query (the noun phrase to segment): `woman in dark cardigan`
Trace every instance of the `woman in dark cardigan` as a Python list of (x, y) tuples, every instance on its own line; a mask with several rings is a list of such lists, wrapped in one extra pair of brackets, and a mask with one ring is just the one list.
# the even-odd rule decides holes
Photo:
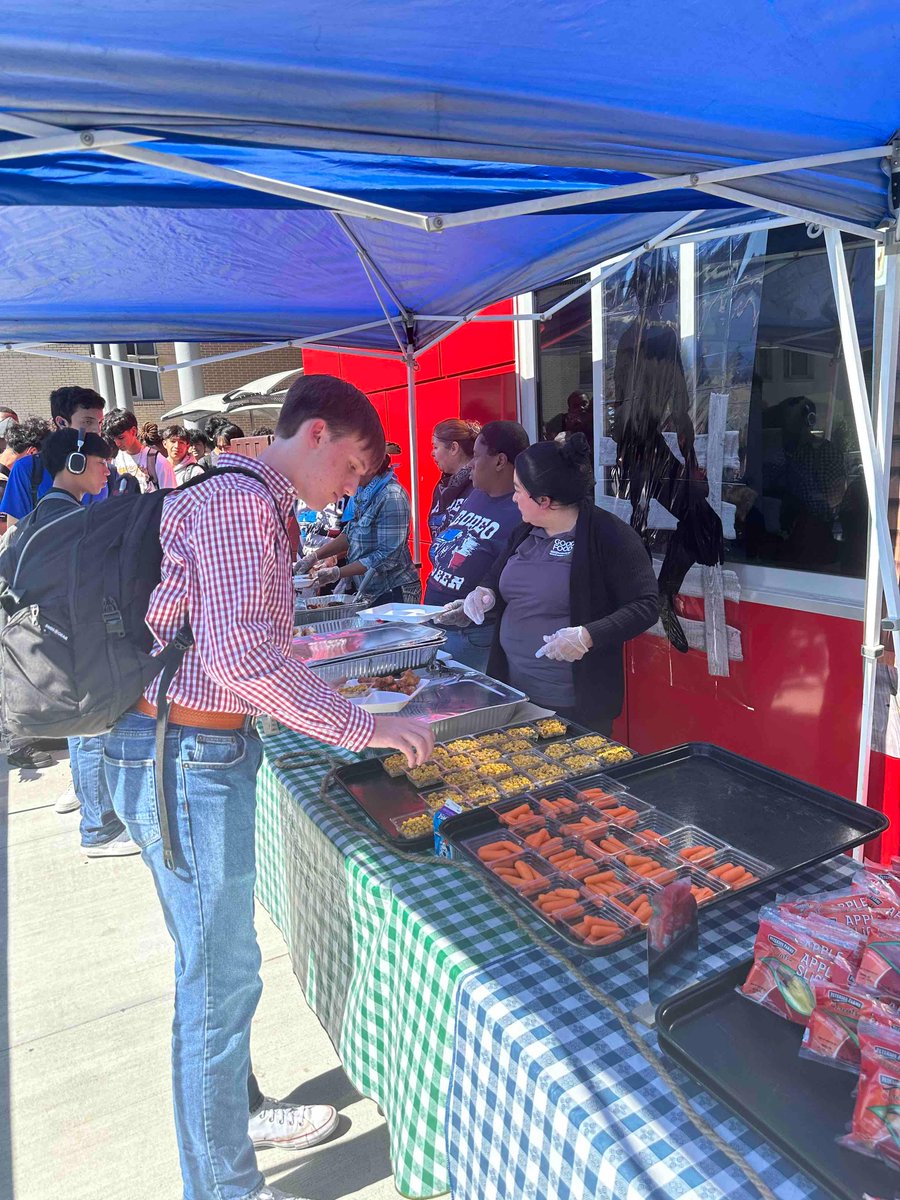
[(487, 673), (523, 690), (536, 702), (602, 732), (608, 732), (624, 701), (623, 645), (653, 625), (659, 615), (657, 583), (648, 555), (638, 535), (626, 523), (592, 504), (593, 477), (590, 448), (583, 434), (574, 434), (565, 442), (542, 442), (525, 449), (515, 460), (514, 497), (525, 523), (515, 530), (480, 595), (467, 598), (467, 615), (475, 618), (496, 605), (498, 617)]

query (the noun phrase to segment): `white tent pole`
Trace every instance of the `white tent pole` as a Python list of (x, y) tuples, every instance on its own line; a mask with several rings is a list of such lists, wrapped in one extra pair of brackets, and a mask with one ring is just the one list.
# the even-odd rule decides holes
[(20, 140), (0, 143), (0, 160), (13, 160), (43, 155), (105, 150), (112, 146), (119, 146), (160, 140), (154, 135), (128, 133), (112, 130), (101, 130), (85, 129), (80, 131), (72, 130), (42, 137), (26, 137)]
[[(890, 155), (893, 147), (881, 145), (849, 151), (814, 155), (741, 166), (663, 176), (635, 183), (602, 189), (594, 189), (450, 214), (443, 214), (429, 218), (427, 227), (431, 232), (510, 217), (556, 211), (566, 208), (685, 188), (701, 188), (721, 182), (771, 175), (795, 170), (810, 169)], [(770, 205), (760, 197), (753, 197), (753, 207), (766, 209)]]
[(659, 233), (646, 241), (639, 247), (623, 255), (608, 267), (601, 266), (599, 272), (585, 283), (553, 305), (542, 314), (544, 319), (548, 320), (585, 293), (600, 285), (612, 273), (619, 270), (633, 261), (656, 248), (661, 241), (704, 213), (702, 208), (683, 215)]
[(787, 203), (770, 199), (728, 187), (722, 187), (718, 185), (700, 186), (701, 191), (762, 210), (781, 214), (806, 223), (849, 233), (876, 241), (881, 241), (883, 235), (879, 230), (822, 214)]
[(118, 368), (140, 370), (160, 375), (163, 369), (155, 365), (129, 361), (113, 357), (107, 358), (98, 357), (94, 355), (82, 355), (76, 353), (42, 349), (37, 347), (48, 343), (23, 344), (7, 343), (0, 348), (0, 352), (7, 353), (17, 353), (62, 360), (84, 362)]
[(900, 593), (886, 503), (885, 473), (879, 460), (868, 397), (843, 246), (840, 234), (833, 229), (825, 229), (825, 238), (833, 284), (852, 406), (857, 430), (862, 464), (877, 547), (877, 558), (889, 616), (889, 627), (893, 633), (895, 652), (900, 660)]
[[(94, 145), (90, 147), (108, 155), (243, 188), (280, 196), (362, 217), (378, 218), (398, 224), (425, 229), (427, 220), (425, 216), (362, 201), (317, 189), (284, 182), (233, 169), (220, 167), (200, 161), (156, 151), (122, 147), (123, 142), (134, 140), (144, 142), (158, 139), (158, 135), (133, 138), (131, 134), (119, 134), (114, 138), (117, 145)], [(7, 113), (0, 113), (0, 127), (29, 137), (71, 135), (73, 131), (63, 127)], [(111, 136), (119, 131), (109, 131)]]
[(346, 355), (385, 359), (394, 362), (402, 363), (405, 356), (400, 356), (397, 352), (372, 350), (356, 347), (351, 347), (338, 344), (296, 343), (299, 347), (309, 344), (312, 349), (324, 352), (333, 352)]
[(413, 549), (413, 560), (417, 570), (421, 565), (420, 558), (419, 481), (415, 376), (416, 364), (413, 338), (409, 336), (406, 349), (408, 417), (410, 456), (410, 480), (411, 526)]
[(667, 239), (659, 244), (657, 248), (688, 244), (692, 244), (758, 232), (808, 223), (794, 217), (779, 217), (769, 220), (757, 220), (737, 225), (730, 225), (724, 228), (692, 232)]
[(387, 293), (396, 305), (404, 321), (408, 321), (411, 315), (410, 310), (404, 305), (396, 291), (364, 245), (349, 225), (345, 218), (338, 213), (332, 211), (332, 216), (356, 250), (363, 263), (368, 265), (372, 272), (382, 285)]
[[(876, 250), (876, 313), (875, 344), (878, 354), (876, 429), (879, 461), (884, 470), (892, 440), (900, 331), (900, 256)], [(867, 555), (863, 648), (863, 687), (856, 798), (858, 803), (867, 804), (868, 798), (878, 660), (883, 652), (881, 623), (883, 592), (878, 564), (878, 542), (874, 523), (870, 522)], [(885, 489), (885, 502), (889, 499)]]

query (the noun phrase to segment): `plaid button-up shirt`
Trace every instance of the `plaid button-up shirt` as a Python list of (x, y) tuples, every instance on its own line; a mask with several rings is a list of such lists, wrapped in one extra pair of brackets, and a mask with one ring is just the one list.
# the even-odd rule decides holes
[[(154, 653), (174, 638), (187, 616), (196, 646), (188, 651), (168, 693), (172, 702), (211, 712), (269, 713), (290, 727), (328, 743), (359, 751), (367, 746), (374, 728), (374, 717), (336, 694), (291, 654), (294, 605), (290, 545), (283, 525), (290, 517), (295, 491), (286, 477), (262, 461), (223, 453), (216, 465), (240, 467), (260, 475), (259, 484), (243, 475), (223, 475), (165, 500), (160, 528), (163, 556), (161, 581), (151, 598), (146, 621), (155, 639)], [(154, 681), (145, 694), (155, 704), (158, 681)]]

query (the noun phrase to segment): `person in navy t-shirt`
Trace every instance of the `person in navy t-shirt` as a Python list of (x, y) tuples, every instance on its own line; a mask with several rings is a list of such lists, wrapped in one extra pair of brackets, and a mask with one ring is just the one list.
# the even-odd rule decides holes
[[(104, 404), (102, 397), (94, 390), (77, 386), (57, 388), (50, 396), (52, 429), (72, 428), (82, 433), (100, 433)], [(40, 499), (52, 487), (52, 478), (45, 468), (35, 490), (33, 486), (33, 473), (36, 469), (34, 456), (26, 456), (12, 466), (3, 496), (3, 511), (7, 513), (12, 524), (26, 516), (34, 508), (34, 498)], [(107, 497), (108, 491), (106, 487), (96, 496), (86, 495), (82, 503), (96, 502)]]
[[(432, 569), (426, 586), (425, 603), (445, 605), (464, 598), (478, 586), (505, 549), (511, 533), (522, 521), (513, 499), (513, 466), (516, 456), (529, 445), (528, 434), (520, 424), (510, 421), (494, 421), (485, 425), (475, 443), (472, 465), (473, 491), (449, 512), (443, 526), (433, 538), (430, 550)], [(493, 632), (492, 622), (449, 631), (447, 648), (456, 660), (479, 670), (484, 670)]]

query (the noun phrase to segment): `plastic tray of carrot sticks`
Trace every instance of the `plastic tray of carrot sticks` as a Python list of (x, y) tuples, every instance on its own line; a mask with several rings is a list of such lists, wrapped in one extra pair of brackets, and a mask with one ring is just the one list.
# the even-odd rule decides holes
[[(588, 955), (603, 955), (642, 938), (652, 912), (652, 899), (662, 886), (679, 878), (689, 878), (698, 904), (702, 906), (724, 899), (742, 885), (725, 879), (741, 854), (697, 825), (682, 825), (632, 793), (616, 792), (612, 782), (591, 780), (557, 785), (452, 818), (442, 826), (442, 835), (457, 855), (478, 863), (494, 886), (505, 891), (573, 947)], [(754, 881), (767, 872), (766, 863), (745, 863)]]

